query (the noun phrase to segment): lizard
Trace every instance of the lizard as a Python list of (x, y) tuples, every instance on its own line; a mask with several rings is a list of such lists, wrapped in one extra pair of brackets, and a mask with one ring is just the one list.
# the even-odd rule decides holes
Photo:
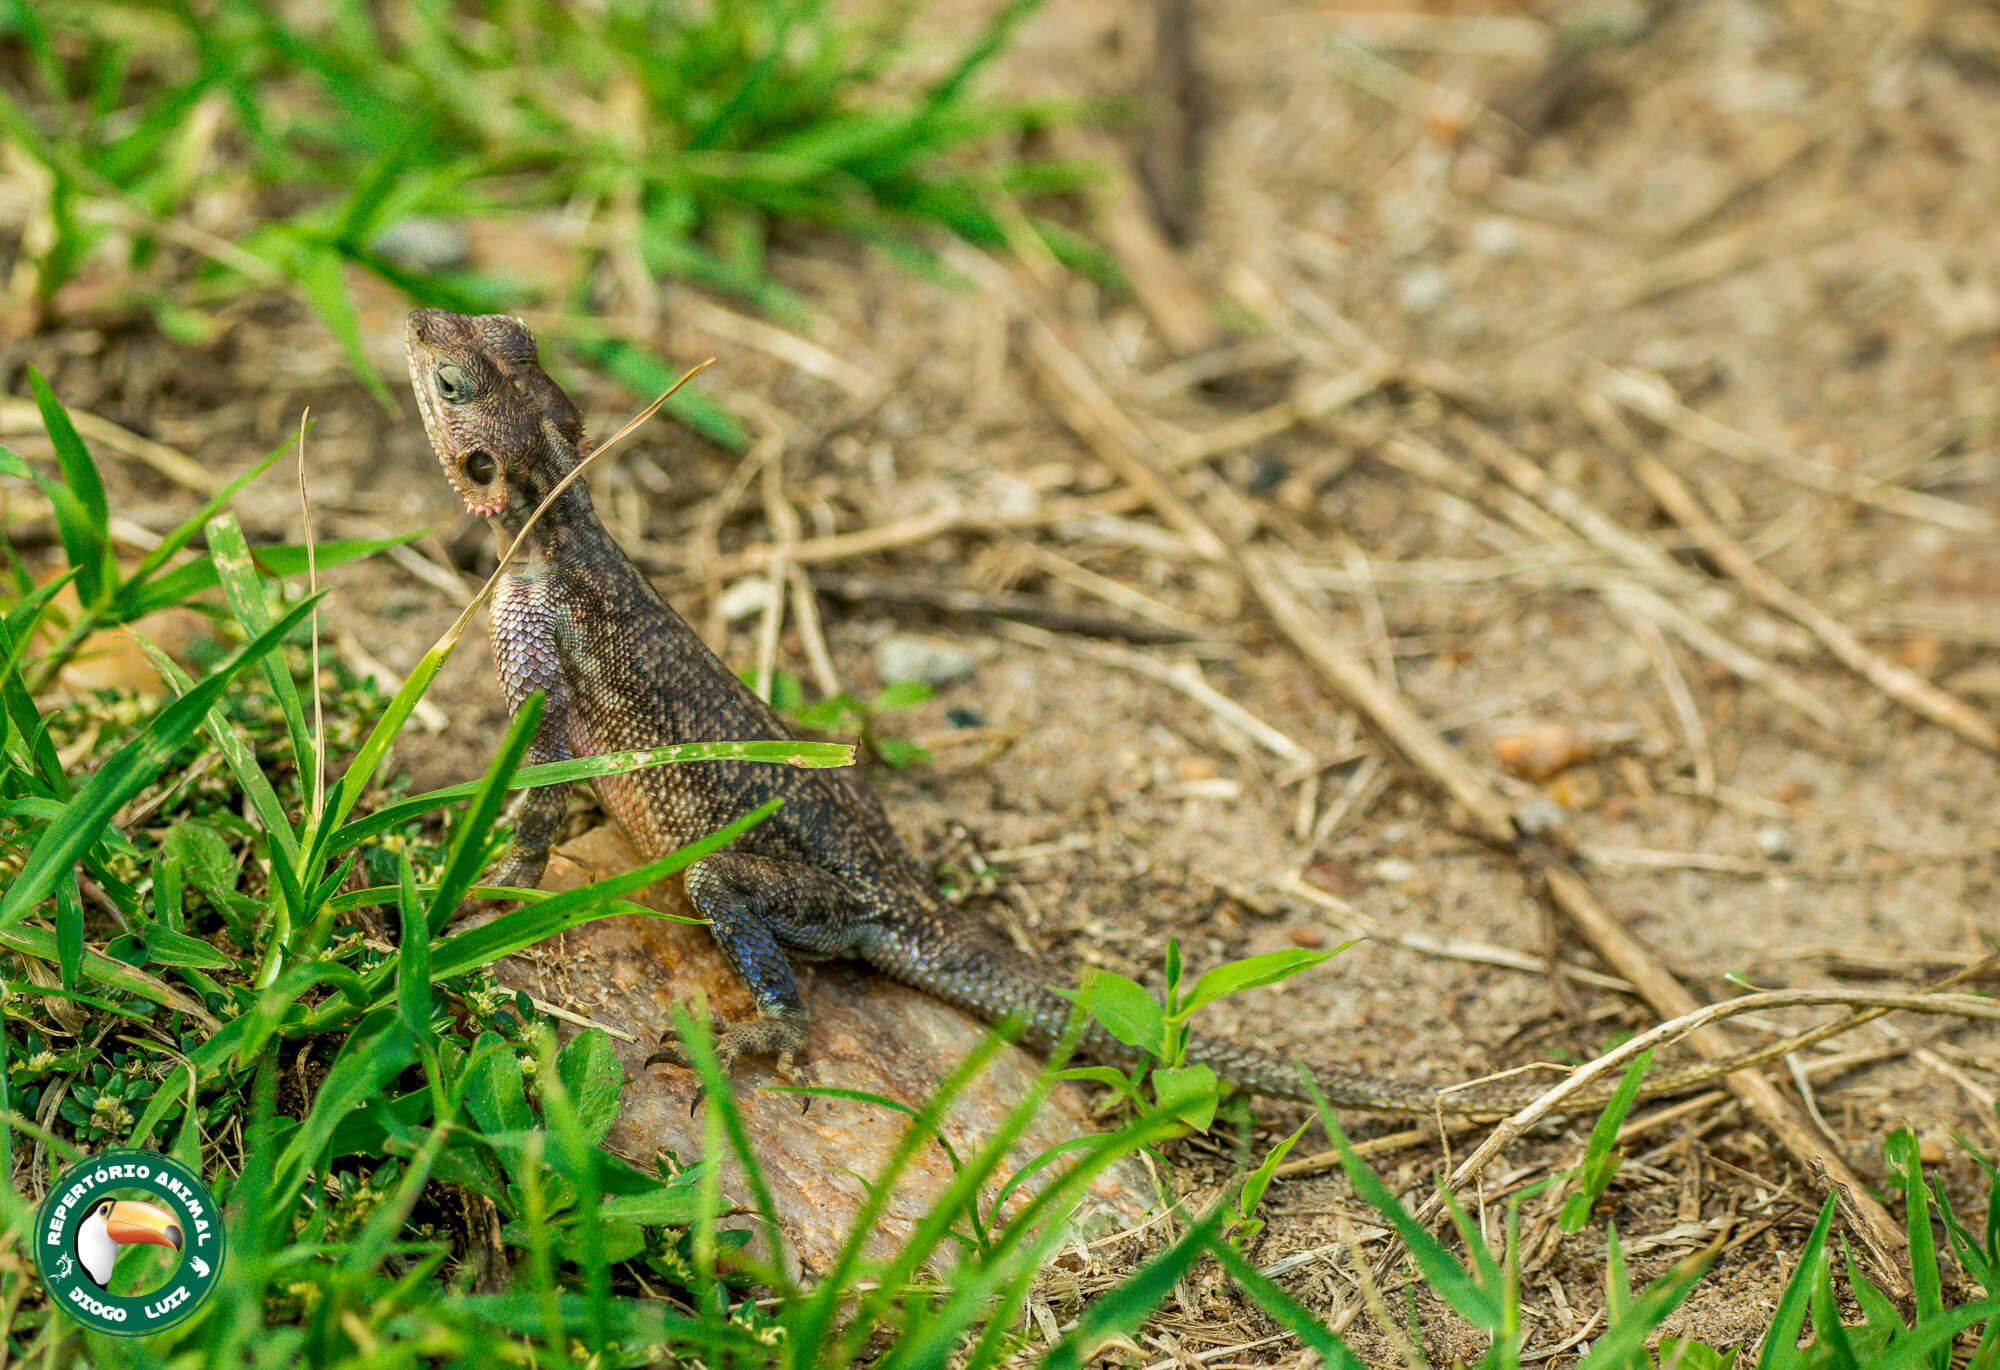
[[(771, 1057), (783, 1078), (809, 1079), (808, 1021), (794, 962), (852, 957), (989, 1023), (1013, 1023), (1024, 1046), (1046, 1054), (1070, 1030), (1076, 1006), (1047, 970), (945, 899), (898, 837), (880, 800), (857, 768), (808, 769), (740, 761), (713, 761), (597, 777), (592, 783), (604, 806), (648, 860), (702, 837), (774, 797), (783, 801), (774, 814), (683, 872), (686, 894), (754, 999), (755, 1017), (720, 1031), (713, 1047), (726, 1076), (743, 1057)], [(791, 738), (783, 720), (729, 669), (661, 595), (596, 517), (584, 480), (570, 481), (532, 524), (523, 554), (503, 573), (489, 608), (496, 668), (510, 712), (540, 690), (544, 711), (526, 757), (531, 764), (671, 743)], [(411, 313), (404, 332), (410, 376), (431, 446), (464, 506), (509, 541), (590, 450), (579, 409), (541, 367), (535, 337), (515, 318), (421, 309)], [(1514, 1080), (1454, 1090), (1340, 1066), (1312, 1066), (1312, 1085), (1330, 1105), (1388, 1113), (1505, 1116), (1544, 1092)], [(1229, 1086), (1293, 1101), (1314, 1102), (1296, 1062), (1237, 1040), (1194, 1034), (1184, 1059), (1208, 1066)], [(529, 788), (517, 807), (513, 842), (488, 884), (534, 888), (567, 812), (568, 788)], [(1683, 1092), (1819, 1040), (1809, 1031), (1740, 1054), (1654, 1073), (1640, 1091), (1646, 1097)], [(1084, 1054), (1129, 1065), (1144, 1054), (1086, 1018), (1075, 1043)], [(1617, 1084), (1603, 1080), (1565, 1101), (1565, 1110), (1603, 1105)], [(646, 1064), (687, 1064), (678, 1047), (666, 1040)]]

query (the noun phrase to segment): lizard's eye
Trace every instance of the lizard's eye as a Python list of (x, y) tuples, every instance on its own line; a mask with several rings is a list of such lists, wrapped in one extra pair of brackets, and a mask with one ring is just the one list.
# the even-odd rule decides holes
[(435, 372), (435, 384), (441, 398), (449, 403), (461, 403), (472, 398), (475, 387), (462, 368), (448, 361), (438, 366)]
[(462, 466), (468, 478), (477, 484), (484, 485), (490, 483), (496, 474), (497, 468), (494, 458), (485, 449), (474, 449), (466, 454)]

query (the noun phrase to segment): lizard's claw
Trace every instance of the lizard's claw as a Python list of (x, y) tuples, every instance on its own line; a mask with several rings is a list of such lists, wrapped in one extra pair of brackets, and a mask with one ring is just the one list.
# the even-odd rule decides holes
[[(812, 1088), (820, 1083), (816, 1069), (799, 1051), (787, 1051), (779, 1054), (776, 1061), (776, 1070), (780, 1077), (789, 1085), (800, 1088)], [(801, 1099), (801, 1114), (809, 1111), (813, 1102), (812, 1094), (802, 1094)]]
[[(805, 1031), (803, 1022), (788, 1015), (773, 1015), (737, 1025), (718, 1035), (713, 1048), (722, 1077), (732, 1079), (737, 1063), (745, 1056), (768, 1056), (774, 1058), (777, 1074), (789, 1084), (810, 1086), (817, 1083), (816, 1073), (804, 1059)], [(680, 1042), (679, 1034), (671, 1027), (663, 1033), (657, 1048), (645, 1059), (644, 1066), (668, 1065), (692, 1069), (692, 1064)], [(695, 1105), (704, 1097), (704, 1090), (697, 1090)], [(806, 1095), (803, 1110), (810, 1107), (811, 1097)]]
[(670, 1027), (662, 1035), (656, 1048), (645, 1060), (643, 1065), (648, 1068), (658, 1065), (667, 1065), (691, 1069), (692, 1064), (679, 1044), (679, 1034)]

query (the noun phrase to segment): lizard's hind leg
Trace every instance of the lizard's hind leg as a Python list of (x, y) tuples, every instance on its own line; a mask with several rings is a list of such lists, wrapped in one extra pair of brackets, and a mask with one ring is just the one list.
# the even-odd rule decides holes
[[(795, 947), (808, 957), (840, 954), (839, 932), (855, 915), (854, 900), (832, 877), (814, 867), (750, 854), (725, 851), (698, 861), (686, 872), (685, 887), (690, 901), (707, 920), (718, 945), (751, 992), (758, 1018), (726, 1028), (716, 1039), (715, 1050), (725, 1076), (744, 1055), (773, 1057), (781, 1075), (800, 1083), (811, 1083), (812, 1072), (804, 1060), (809, 1025), (787, 946)], [(670, 1031), (647, 1063), (689, 1064)]]

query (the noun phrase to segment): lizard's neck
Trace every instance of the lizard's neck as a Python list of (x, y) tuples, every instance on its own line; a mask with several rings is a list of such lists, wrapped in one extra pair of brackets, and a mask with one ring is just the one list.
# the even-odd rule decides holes
[[(595, 551), (594, 542), (609, 542), (609, 535), (602, 527), (587, 489), (582, 480), (567, 485), (545, 508), (529, 530), (527, 549), (531, 554), (547, 557), (559, 555), (572, 556), (585, 549)], [(538, 490), (530, 497), (510, 501), (499, 521), (509, 538), (517, 535), (543, 497)], [(549, 483), (550, 487), (568, 471), (562, 470)]]

